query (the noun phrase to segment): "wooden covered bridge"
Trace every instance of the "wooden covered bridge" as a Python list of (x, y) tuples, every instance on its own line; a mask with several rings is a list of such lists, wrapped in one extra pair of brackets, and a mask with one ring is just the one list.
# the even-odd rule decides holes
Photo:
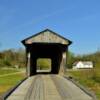
[[(26, 53), (27, 75), (28, 75), (27, 79), (23, 82), (16, 88), (10, 94), (10, 95), (5, 97), (6, 99), (7, 100), (96, 100), (87, 92), (86, 92), (71, 81), (68, 79), (62, 76), (64, 73), (66, 62), (68, 47), (72, 42), (69, 40), (48, 29), (45, 30), (30, 37), (23, 40), (22, 43), (25, 45), (26, 49)], [(40, 58), (47, 58), (51, 59), (51, 67), (50, 74), (38, 74), (37, 69), (37, 60)], [(34, 75), (37, 74), (39, 75)], [(3, 100), (5, 100), (4, 98)], [(59, 75), (60, 74), (62, 75)]]
[(48, 29), (45, 30), (34, 35), (23, 40), (22, 42), (25, 46), (26, 47), (27, 63), (27, 75), (29, 76), (33, 75), (37, 73), (37, 60), (40, 58), (47, 58), (51, 59), (51, 71), (48, 73), (57, 74), (63, 74), (64, 72), (65, 67), (66, 63), (66, 58), (68, 47), (72, 42), (69, 40), (52, 31)]

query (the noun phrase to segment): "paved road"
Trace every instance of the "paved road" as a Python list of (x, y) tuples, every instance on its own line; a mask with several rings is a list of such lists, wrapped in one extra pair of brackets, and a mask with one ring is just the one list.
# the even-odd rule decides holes
[(70, 81), (58, 75), (35, 75), (37, 76), (33, 76), (29, 78), (20, 85), (7, 99), (8, 100), (94, 100), (91, 97), (84, 92), (78, 87)]

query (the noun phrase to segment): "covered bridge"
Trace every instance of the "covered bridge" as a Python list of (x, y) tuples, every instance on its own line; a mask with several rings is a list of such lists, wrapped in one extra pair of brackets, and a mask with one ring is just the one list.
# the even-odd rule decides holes
[(65, 67), (66, 63), (66, 59), (68, 47), (72, 42), (69, 40), (52, 31), (48, 29), (45, 30), (34, 35), (23, 40), (22, 41), (23, 45), (24, 44), (26, 48), (26, 57), (27, 61), (26, 59), (27, 69), (27, 75), (29, 76), (33, 76), (31, 75), (37, 74), (37, 60), (40, 58), (47, 58), (51, 59), (51, 69), (50, 73), (55, 74), (63, 74), (64, 72)]

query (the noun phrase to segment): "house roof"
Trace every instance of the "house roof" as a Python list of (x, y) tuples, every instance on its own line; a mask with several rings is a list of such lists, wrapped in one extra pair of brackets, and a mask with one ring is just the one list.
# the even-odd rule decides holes
[[(68, 46), (69, 45), (73, 42), (71, 41), (68, 39), (67, 39), (64, 37), (60, 35), (55, 32), (53, 32), (53, 31), (49, 29), (46, 29), (42, 31), (31, 36), (23, 40), (22, 41), (23, 44), (27, 44), (27, 41), (30, 40), (33, 42), (34, 42), (34, 38), (35, 40), (35, 42), (43, 42), (43, 40), (39, 40), (39, 39), (36, 40), (35, 38), (38, 37), (42, 34), (45, 33), (46, 36), (47, 33), (45, 32), (48, 32), (53, 35), (57, 35), (55, 36), (57, 37), (63, 40), (63, 41), (67, 41), (68, 42)], [(51, 39), (52, 41), (52, 36)], [(50, 37), (49, 35), (48, 37)], [(60, 39), (60, 41), (61, 41), (61, 40)]]
[(74, 62), (73, 65), (74, 66), (75, 66), (80, 62), (84, 64), (85, 65), (92, 65), (94, 63), (91, 61), (76, 61), (78, 62)]
[(91, 65), (94, 64), (90, 61), (84, 61), (83, 64), (86, 65)]
[(78, 61), (77, 61), (73, 63), (73, 66), (75, 66), (80, 62)]

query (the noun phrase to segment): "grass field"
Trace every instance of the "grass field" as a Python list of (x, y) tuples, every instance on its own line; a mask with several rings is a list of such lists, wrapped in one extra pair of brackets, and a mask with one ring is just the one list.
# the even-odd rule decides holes
[[(4, 76), (0, 77), (0, 91), (0, 95), (4, 93), (9, 89), (14, 86), (21, 80), (25, 77), (25, 74), (23, 73), (16, 73), (18, 74), (7, 75), (9, 76)], [(16, 70), (9, 69), (5, 69), (7, 70), (0, 69), (0, 76), (2, 75), (14, 73), (19, 72), (19, 71), (15, 69)]]
[(19, 72), (18, 70), (14, 69), (0, 69), (0, 75), (8, 74), (12, 73)]
[(100, 69), (95, 69), (91, 70), (70, 70), (66, 72), (67, 76), (71, 76), (81, 84), (86, 87), (90, 90), (94, 92), (96, 95), (98, 99), (99, 100), (100, 100)]

